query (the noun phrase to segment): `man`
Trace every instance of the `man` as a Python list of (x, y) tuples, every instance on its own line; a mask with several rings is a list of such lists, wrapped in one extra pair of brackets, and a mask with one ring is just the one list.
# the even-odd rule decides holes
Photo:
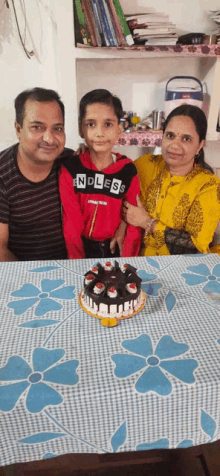
[(7, 149), (0, 153), (0, 261), (58, 259), (63, 259), (67, 257), (66, 249), (62, 232), (61, 207), (58, 186), (58, 176), (61, 160), (69, 155), (73, 155), (73, 150), (64, 148), (65, 143), (64, 120), (64, 106), (58, 94), (54, 91), (41, 88), (35, 88), (22, 92), (15, 100), (16, 119), (15, 128), (19, 143)]

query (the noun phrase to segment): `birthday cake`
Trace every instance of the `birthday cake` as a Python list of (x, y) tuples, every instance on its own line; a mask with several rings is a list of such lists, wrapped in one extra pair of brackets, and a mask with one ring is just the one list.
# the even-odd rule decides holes
[(116, 260), (114, 265), (108, 260), (103, 266), (99, 263), (88, 271), (85, 275), (84, 280), (84, 287), (79, 296), (79, 302), (81, 306), (85, 311), (93, 316), (101, 319), (101, 324), (108, 327), (112, 327), (118, 324), (119, 320), (131, 317), (137, 313), (144, 307), (146, 300), (146, 296), (141, 287), (141, 279), (137, 274), (135, 268), (129, 264), (125, 264), (120, 267)]

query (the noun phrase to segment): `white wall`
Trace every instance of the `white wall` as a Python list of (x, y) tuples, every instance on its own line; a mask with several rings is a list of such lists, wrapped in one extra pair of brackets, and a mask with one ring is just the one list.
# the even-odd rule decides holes
[[(33, 1), (25, 2), (29, 29), (30, 27), (31, 37), (27, 30), (27, 47), (29, 51), (33, 50), (35, 54), (29, 60), (26, 56), (21, 46), (15, 24), (13, 11), (11, 2), (9, 1), (10, 9), (4, 7), (1, 13), (0, 34), (0, 96), (0, 118), (1, 122), (0, 135), (0, 143), (1, 149), (15, 142), (16, 138), (13, 126), (15, 120), (13, 102), (15, 98), (22, 90), (36, 86), (49, 87), (57, 90), (58, 83), (57, 70), (55, 62), (55, 57), (53, 31), (53, 19), (50, 10), (43, 6), (47, 2), (42, 3)], [(17, 0), (15, 4), (17, 8), (18, 18), (21, 28), (22, 34), (24, 31), (24, 18), (21, 12), (21, 3)]]

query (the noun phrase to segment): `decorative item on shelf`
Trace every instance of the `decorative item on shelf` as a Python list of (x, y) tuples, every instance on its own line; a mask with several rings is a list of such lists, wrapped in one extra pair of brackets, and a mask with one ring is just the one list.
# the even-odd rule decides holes
[(128, 112), (124, 111), (124, 115), (121, 121), (123, 125), (123, 131), (128, 133), (131, 132), (133, 126), (132, 119), (135, 114), (133, 112), (129, 111)]
[(188, 45), (196, 44), (196, 45), (204, 43), (203, 42), (203, 40), (205, 36), (205, 33), (189, 33), (179, 37), (177, 41), (177, 44)]
[[(174, 76), (167, 81), (165, 92), (165, 119), (171, 111), (175, 108), (179, 106), (184, 103), (195, 105), (203, 109), (203, 86), (200, 80), (195, 77), (191, 76)], [(170, 87), (170, 83), (173, 81), (177, 81), (177, 85), (179, 80), (181, 80), (181, 85), (173, 87)], [(192, 87), (192, 81), (197, 82), (197, 87)]]
[(135, 113), (131, 119), (132, 126), (132, 130), (133, 132), (138, 131), (138, 125), (141, 121), (140, 117), (136, 114)]
[(161, 131), (162, 129), (163, 124), (164, 120), (164, 114), (162, 110), (157, 110), (157, 109), (152, 112), (153, 122), (153, 131)]
[(148, 131), (158, 132), (162, 131), (162, 127), (164, 120), (164, 112), (160, 110), (154, 110), (145, 118), (141, 120), (140, 116), (136, 113), (130, 112), (124, 112), (124, 116), (121, 120), (123, 127), (123, 132), (127, 134), (134, 132), (140, 133)]
[(217, 44), (217, 36), (216, 34), (213, 34), (209, 35), (205, 35), (203, 39), (203, 44), (210, 45)]

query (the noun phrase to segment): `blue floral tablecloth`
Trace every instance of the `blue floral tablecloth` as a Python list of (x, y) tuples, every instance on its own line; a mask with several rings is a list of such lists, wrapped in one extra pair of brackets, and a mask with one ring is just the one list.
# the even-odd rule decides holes
[(136, 267), (143, 282), (143, 289), (147, 295), (146, 307), (131, 319), (125, 319), (115, 328), (102, 327), (99, 320), (86, 314), (78, 305), (78, 296), (83, 284), (83, 275), (97, 261), (91, 260), (0, 263), (0, 429), (0, 466), (18, 462), (31, 461), (68, 453), (102, 453), (160, 448), (182, 448), (214, 441), (220, 437), (220, 260), (218, 255), (199, 255), (120, 259), (120, 265), (127, 262)]

